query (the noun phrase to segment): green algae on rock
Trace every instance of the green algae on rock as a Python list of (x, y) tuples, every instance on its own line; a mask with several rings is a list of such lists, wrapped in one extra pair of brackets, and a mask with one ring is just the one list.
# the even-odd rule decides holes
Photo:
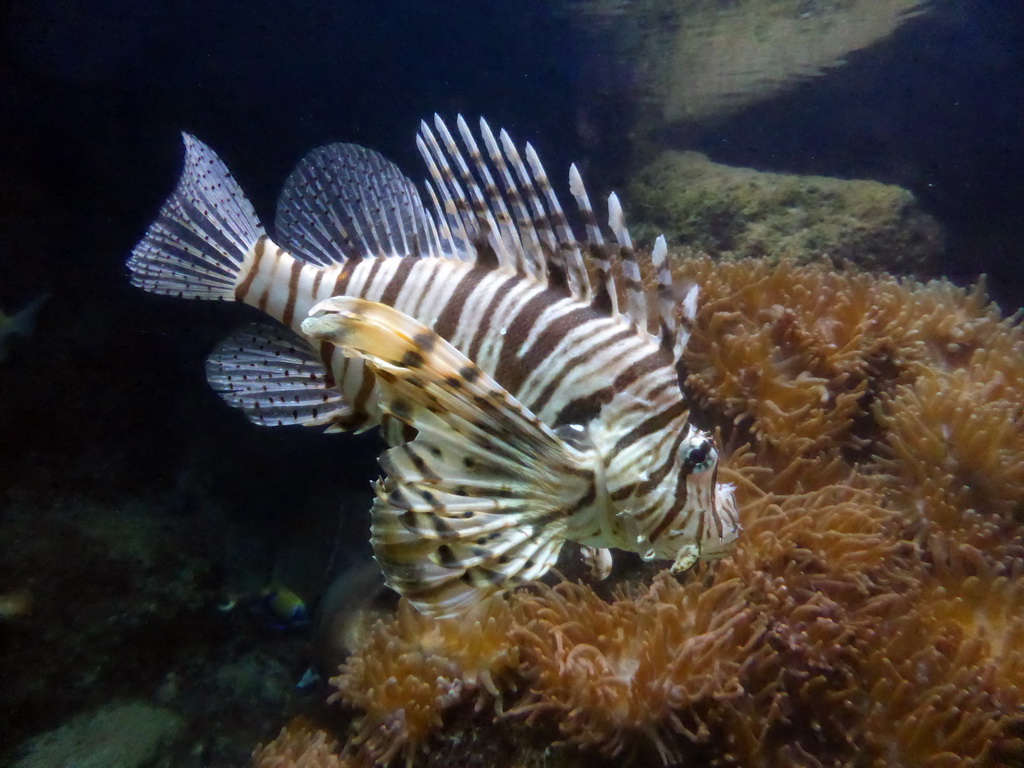
[(735, 257), (760, 256), (792, 258), (799, 263), (848, 260), (867, 270), (882, 269), (897, 273), (931, 273), (944, 241), (941, 225), (921, 209), (913, 194), (898, 186), (871, 181), (781, 174), (717, 164), (701, 153), (668, 151), (638, 172), (628, 191), (633, 217), (666, 234), (670, 242), (686, 245), (715, 256)]

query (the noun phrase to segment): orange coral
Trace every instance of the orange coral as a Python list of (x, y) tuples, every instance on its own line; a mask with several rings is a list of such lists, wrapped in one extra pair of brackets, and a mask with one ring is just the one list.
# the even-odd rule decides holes
[(866, 656), (864, 666), (872, 674), (867, 690), (873, 705), (862, 726), (866, 742), (879, 756), (871, 763), (876, 766), (1017, 765), (1024, 757), (1024, 717), (1021, 713), (1022, 700), (1020, 688), (999, 685), (996, 667), (989, 658), (989, 647), (981, 639), (966, 637), (959, 628), (931, 621), (913, 610), (892, 621), (886, 633)]
[(832, 585), (843, 584), (852, 591), (845, 598), (847, 602), (865, 599), (888, 588), (894, 565), (901, 564), (908, 555), (907, 548), (896, 540), (899, 516), (883, 506), (878, 492), (843, 484), (829, 486), (807, 494), (786, 496), (776, 501), (767, 497), (747, 505), (744, 518), (744, 532), (733, 555), (718, 565), (717, 578), (737, 577), (748, 581), (754, 574), (770, 574), (795, 589), (828, 593)]
[(701, 284), (702, 302), (695, 331), (687, 348), (688, 382), (703, 407), (748, 429), (758, 441), (781, 452), (786, 459), (861, 449), (886, 429), (872, 418), (871, 403), (900, 384), (908, 384), (927, 370), (951, 371), (967, 365), (985, 369), (984, 381), (1000, 380), (999, 387), (1024, 395), (1024, 332), (1016, 318), (1003, 319), (987, 302), (980, 287), (967, 292), (944, 281), (917, 282), (785, 261), (742, 260), (721, 264), (698, 258), (683, 263), (678, 269), (682, 277)]
[(955, 627), (966, 637), (984, 643), (986, 660), (992, 664), (1003, 687), (1024, 697), (1024, 581), (1019, 570), (1007, 576), (990, 567), (981, 554), (969, 547), (963, 547), (956, 551), (948, 553), (945, 559), (935, 563), (922, 583), (922, 614), (939, 623)]
[(786, 262), (776, 264), (749, 260), (716, 265), (706, 258), (685, 263), (682, 276), (701, 285), (702, 301), (695, 331), (687, 348), (688, 382), (702, 403), (750, 430), (756, 438), (776, 446), (784, 446), (788, 457), (811, 455), (852, 441), (851, 431), (868, 388), (868, 362), (876, 347), (871, 330), (879, 323), (873, 312), (872, 278), (863, 274), (847, 280), (842, 274)]
[(501, 711), (502, 687), (518, 664), (518, 649), (508, 641), (513, 619), (507, 602), (493, 599), (480, 604), (469, 616), (458, 619), (435, 620), (418, 613), (403, 599), (393, 622), (376, 622), (359, 652), (354, 653), (331, 682), (338, 690), (329, 701), (341, 700), (362, 710), (353, 744), (362, 748), (378, 763), (386, 763), (400, 753), (410, 765), (419, 751), (426, 749), (430, 737), (442, 724), (445, 711), (474, 700), (478, 707), (490, 696)]
[(252, 755), (253, 768), (348, 768), (349, 763), (338, 755), (338, 741), (325, 732), (301, 720), (283, 728), (277, 738), (265, 745), (257, 746)]
[(514, 638), (520, 647), (531, 679), (526, 697), (509, 714), (526, 714), (530, 722), (542, 716), (550, 717), (570, 743), (598, 747), (610, 755), (651, 745), (666, 763), (677, 757), (679, 736), (692, 743), (707, 742), (710, 732), (700, 712), (739, 691), (736, 676), (761, 628), (738, 595), (743, 591), (739, 581), (722, 582), (709, 589), (695, 582), (683, 587), (667, 576), (660, 576), (650, 591), (632, 599), (624, 596), (609, 605), (586, 587), (565, 583), (534, 596), (521, 596), (514, 602), (518, 625)]
[(938, 510), (943, 506), (960, 511), (972, 510), (1007, 517), (1024, 516), (1024, 403), (1001, 396), (1007, 387), (1001, 379), (977, 380), (970, 370), (961, 369), (951, 372), (924, 369), (912, 384), (902, 386), (880, 398), (875, 405), (875, 416), (885, 435), (880, 468), (892, 476), (899, 485), (898, 490), (916, 501), (922, 493), (937, 501), (932, 507), (934, 519), (945, 521), (949, 517)]

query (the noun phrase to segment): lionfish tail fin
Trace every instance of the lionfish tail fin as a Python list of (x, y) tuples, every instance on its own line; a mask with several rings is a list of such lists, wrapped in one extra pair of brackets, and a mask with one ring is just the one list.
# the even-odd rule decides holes
[(176, 189), (166, 201), (157, 218), (127, 261), (133, 284), (150, 292), (200, 299), (233, 299), (235, 287), (245, 255), (265, 233), (251, 205), (219, 157), (201, 141), (186, 133), (183, 137), (186, 151), (185, 166)]
[(448, 342), (412, 318), (386, 305), (343, 296), (318, 304), (303, 324), (303, 333), (338, 345), (346, 354), (363, 359), (379, 381), (383, 412), (415, 430), (416, 438), (387, 450), (380, 459), (387, 478), (378, 483), (373, 515), (373, 546), (390, 586), (407, 597), (422, 612), (439, 617), (459, 614), (488, 595), (542, 576), (556, 561), (571, 517), (597, 499), (595, 452), (568, 444)]

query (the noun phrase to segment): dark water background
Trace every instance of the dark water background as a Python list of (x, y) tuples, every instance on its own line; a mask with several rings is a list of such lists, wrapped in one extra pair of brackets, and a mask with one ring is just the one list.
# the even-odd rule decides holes
[[(397, 161), (415, 177), (421, 174), (413, 140), (418, 120), (433, 113), (478, 115), (534, 143), (557, 179), (572, 160), (597, 165), (599, 181), (621, 182), (626, 113), (595, 115), (602, 132), (597, 148), (580, 138), (576, 107), (595, 88), (626, 92), (631, 87), (628, 67), (605, 84), (587, 76), (609, 53), (589, 48), (553, 2), (360, 2), (291, 4), (265, 0), (237, 3), (16, 0), (3, 6), (0, 65), (2, 95), (4, 268), (0, 297), (5, 308), (60, 279), (68, 264), (83, 265), (101, 283), (121, 287), (121, 258), (138, 239), (179, 172), (181, 129), (194, 133), (220, 152), (266, 219), (284, 176), (307, 149), (334, 139), (365, 143)], [(870, 49), (852, 56), (847, 66), (694, 134), (690, 144), (721, 162), (778, 170), (891, 180), (911, 188), (955, 235), (948, 272), (967, 276), (987, 270), (998, 286), (1016, 282), (1020, 238), (1009, 236), (964, 264), (955, 245), (998, 236), (1019, 225), (1024, 178), (1024, 13), (1015, 2), (978, 0), (947, 5)]]
[[(535, 146), (558, 182), (571, 161), (587, 161), (591, 186), (602, 191), (627, 179), (628, 108), (609, 108), (589, 121), (601, 130), (596, 141), (579, 121), (590, 88), (605, 87), (609, 105), (631, 88), (629, 68), (616, 68), (615, 81), (596, 85), (592, 73), (606, 52), (589, 48), (566, 14), (541, 1), (274, 2), (9, 0), (0, 13), (0, 307), (11, 312), (44, 291), (50, 294), (35, 337), (17, 344), (0, 368), (0, 528), (0, 591), (30, 582), (41, 600), (31, 632), (0, 631), (0, 654), (48, 657), (37, 674), (61, 678), (60, 646), (41, 623), (58, 614), (72, 626), (84, 594), (54, 591), (55, 573), (74, 568), (88, 580), (89, 562), (54, 563), (67, 552), (46, 546), (51, 527), (17, 526), (18, 542), (1, 527), (22, 515), (64, 515), (82, 500), (115, 507), (128, 498), (148, 498), (194, 551), (211, 550), (207, 605), (138, 642), (156, 644), (125, 672), (106, 662), (94, 685), (72, 685), (62, 698), (24, 695), (25, 679), (0, 678), (15, 706), (0, 717), (0, 750), (109, 695), (146, 696), (180, 658), (229, 642), (237, 627), (220, 624), (209, 606), (242, 570), (269, 572), (281, 558), (274, 544), (311, 529), (319, 543), (301, 554), (322, 572), (338, 550), (334, 538), (341, 495), (363, 493), (375, 471), (376, 441), (327, 439), (301, 430), (259, 431), (229, 410), (205, 386), (202, 361), (215, 342), (251, 316), (239, 309), (153, 297), (130, 288), (123, 263), (176, 181), (181, 159), (180, 130), (193, 132), (218, 151), (268, 222), (279, 186), (296, 161), (310, 148), (331, 141), (363, 142), (395, 160), (414, 178), (423, 177), (413, 141), (419, 120), (431, 113), (481, 115)], [(692, 133), (690, 145), (720, 162), (772, 170), (892, 181), (910, 188), (951, 233), (944, 272), (962, 282), (988, 272), (991, 290), (1010, 312), (1024, 301), (1024, 11), (1014, 1), (974, 0), (919, 19), (837, 71)], [(340, 534), (344, 551), (365, 552), (365, 513), (358, 512)], [(203, 518), (213, 498), (215, 521)]]

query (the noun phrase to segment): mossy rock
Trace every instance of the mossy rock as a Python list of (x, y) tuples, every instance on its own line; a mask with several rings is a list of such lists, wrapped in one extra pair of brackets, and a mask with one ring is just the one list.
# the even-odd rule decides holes
[(898, 273), (933, 273), (944, 242), (943, 230), (936, 220), (922, 210), (912, 193), (900, 187), (867, 180), (845, 180), (826, 177), (777, 174), (716, 164), (700, 153), (668, 151), (638, 173), (625, 196), (631, 205), (630, 216), (639, 235), (664, 233), (671, 243), (696, 248), (715, 257), (789, 257), (802, 264), (817, 261), (850, 261), (869, 270), (882, 269)]
[(181, 736), (184, 726), (182, 719), (174, 712), (139, 701), (124, 703), (112, 703), (96, 711), (79, 715), (58, 728), (35, 737), (23, 746), (24, 755), (14, 764), (14, 768), (139, 768), (161, 768), (170, 764), (171, 747)]

